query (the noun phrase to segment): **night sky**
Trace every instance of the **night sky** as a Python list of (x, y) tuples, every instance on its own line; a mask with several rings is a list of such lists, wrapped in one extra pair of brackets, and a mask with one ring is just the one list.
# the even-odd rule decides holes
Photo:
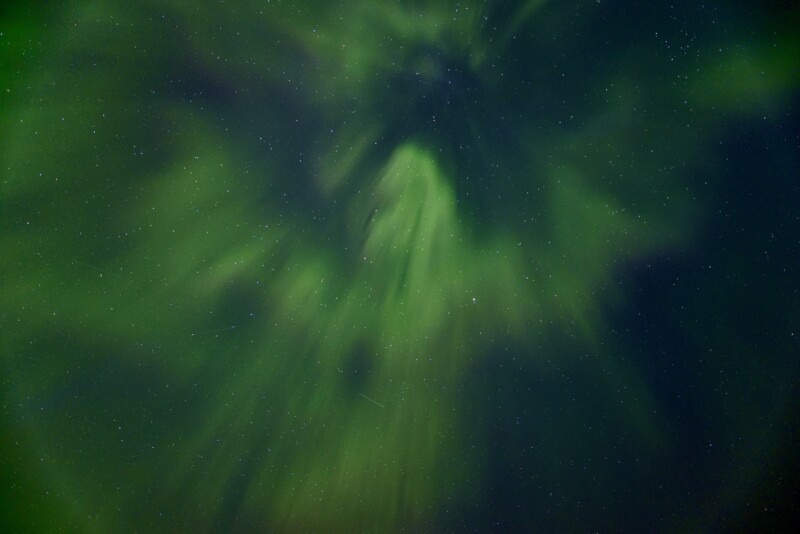
[(788, 532), (800, 525), (791, 509), (800, 498), (800, 9), (792, 2), (496, 1), (79, 1), (1, 4), (0, 26), (0, 532)]

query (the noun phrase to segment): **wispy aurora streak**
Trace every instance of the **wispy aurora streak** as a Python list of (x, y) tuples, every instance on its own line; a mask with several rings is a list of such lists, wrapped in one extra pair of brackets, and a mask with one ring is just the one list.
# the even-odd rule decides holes
[[(636, 366), (618, 354), (603, 308), (625, 300), (618, 276), (625, 266), (688, 243), (702, 220), (701, 176), (715, 168), (705, 150), (730, 120), (777, 112), (797, 85), (798, 38), (786, 35), (776, 49), (754, 42), (741, 53), (671, 57), (658, 40), (632, 29), (620, 37), (597, 30), (610, 8), (595, 2), (439, 2), (424, 8), (413, 2), (356, 1), (339, 8), (320, 2), (239, 2), (235, 9), (213, 2), (191, 10), (179, 2), (158, 2), (143, 8), (78, 6), (67, 12), (69, 24), (42, 73), (31, 73), (43, 96), (2, 118), (18, 134), (3, 151), (9, 170), (4, 192), (12, 222), (2, 235), (8, 284), (1, 302), (18, 317), (7, 361), (18, 418), (71, 522), (104, 533), (135, 524), (152, 531), (394, 531), (400, 528), (444, 528), (484, 501), (493, 446), (485, 430), (490, 424), (465, 407), (494, 402), (473, 387), (488, 358), (525, 373), (592, 374), (609, 412), (609, 432), (621, 431), (654, 466), (669, 448), (668, 432)], [(711, 30), (707, 20), (695, 12), (681, 24), (647, 20), (669, 36)], [(570, 437), (545, 420), (528, 422), (556, 452)], [(700, 50), (731, 49), (729, 35), (710, 33)], [(540, 485), (557, 484), (561, 477), (533, 463), (531, 477)], [(596, 416), (586, 407), (569, 416), (590, 426)], [(590, 455), (597, 444), (569, 444)], [(776, 75), (746, 83), (764, 69)]]

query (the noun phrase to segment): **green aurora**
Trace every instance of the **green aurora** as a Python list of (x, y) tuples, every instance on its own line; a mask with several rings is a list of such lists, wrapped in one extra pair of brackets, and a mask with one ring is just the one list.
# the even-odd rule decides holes
[[(731, 132), (758, 132), (758, 123), (780, 124), (793, 114), (800, 88), (798, 14), (694, 5), (642, 6), (635, 2), (376, 2), (164, 2), (74, 2), (33, 15), (18, 7), (3, 14), (2, 184), (3, 452), (10, 461), (4, 519), (13, 530), (88, 532), (288, 532), (706, 530), (728, 527), (769, 482), (788, 425), (797, 333), (797, 265), (783, 278), (748, 289), (750, 248), (726, 237), (734, 252), (706, 261), (703, 251), (729, 193)], [(676, 290), (645, 306), (682, 335), (680, 348), (657, 350), (628, 322), (649, 268), (685, 257), (739, 280), (697, 278), (699, 290)], [(650, 371), (672, 350), (684, 355), (702, 401), (678, 416)], [(774, 170), (751, 180), (797, 185), (796, 138), (753, 165)], [(750, 340), (727, 305), (752, 299), (753, 315), (775, 306)], [(793, 225), (780, 227), (778, 240), (798, 229), (796, 196), (785, 199)], [(697, 449), (711, 447), (706, 431), (721, 450), (710, 460)]]

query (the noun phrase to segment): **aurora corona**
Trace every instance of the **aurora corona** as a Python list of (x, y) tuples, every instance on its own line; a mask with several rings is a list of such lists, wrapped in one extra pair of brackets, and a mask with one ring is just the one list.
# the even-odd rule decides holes
[[(546, 531), (599, 521), (618, 525), (633, 500), (648, 518), (661, 513), (631, 496), (609, 503), (602, 487), (670, 487), (683, 496), (668, 467), (677, 447), (658, 397), (610, 317), (629, 300), (626, 271), (688, 246), (702, 231), (716, 177), (714, 150), (728, 125), (783, 110), (799, 84), (781, 73), (797, 67), (798, 39), (778, 27), (781, 48), (738, 44), (700, 9), (685, 5), (679, 20), (664, 6), (641, 7), (635, 2), (379, 2), (360, 0), (338, 6), (325, 2), (204, 2), (190, 9), (182, 2), (76, 3), (57, 11), (61, 22), (29, 78), (37, 93), (2, 115), (12, 134), (3, 150), (9, 223), (2, 234), (3, 270), (10, 274), (0, 302), (17, 317), (5, 361), (15, 421), (64, 506), (63, 519), (79, 530), (340, 532), (451, 531), (472, 523), (489, 532), (500, 515), (510, 530), (537, 523)], [(616, 455), (636, 456), (635, 470), (607, 462), (578, 472), (573, 463)], [(772, 72), (757, 89), (730, 81), (743, 72), (743, 53), (751, 70)], [(584, 508), (544, 513), (553, 491)], [(513, 518), (493, 500), (506, 488), (520, 500)], [(686, 40), (698, 35), (696, 56), (662, 44)], [(739, 28), (745, 17), (730, 12), (725, 28)], [(636, 25), (614, 22), (622, 13), (639, 21)]]

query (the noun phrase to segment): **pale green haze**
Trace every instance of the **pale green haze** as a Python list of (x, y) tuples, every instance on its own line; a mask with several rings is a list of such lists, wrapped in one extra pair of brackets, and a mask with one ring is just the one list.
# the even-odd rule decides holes
[(797, 110), (800, 68), (797, 8), (778, 11), (752, 1), (739, 6), (624, 1), (207, 1), (61, 2), (37, 11), (18, 2), (0, 18), (0, 146), (3, 210), (0, 237), (3, 435), (0, 453), (8, 459), (3, 514), (9, 532), (710, 532), (745, 526), (762, 500), (776, 496), (776, 474), (787, 467), (787, 439), (796, 390), (798, 177)]

